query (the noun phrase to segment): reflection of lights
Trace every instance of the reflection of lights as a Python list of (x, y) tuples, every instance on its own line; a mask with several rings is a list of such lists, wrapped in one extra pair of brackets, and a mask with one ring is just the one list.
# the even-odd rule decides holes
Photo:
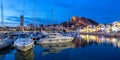
[(117, 39), (113, 38), (111, 42), (113, 45), (113, 46), (117, 46)]
[(90, 40), (90, 36), (88, 35), (86, 35), (86, 40)]
[(112, 38), (107, 37), (109, 38), (102, 36), (99, 38), (98, 36), (94, 35), (81, 35), (82, 38), (88, 42), (93, 41), (98, 43), (102, 43), (109, 44), (109, 43), (116, 47), (120, 47), (120, 40), (116, 38), (114, 38), (110, 37)]
[(81, 35), (82, 38), (85, 38), (85, 35)]
[(90, 36), (88, 35), (81, 35), (82, 38), (88, 41), (90, 40)]
[(117, 42), (117, 39), (113, 38), (112, 41), (113, 42)]
[(118, 41), (118, 47), (120, 47), (120, 41)]
[(106, 40), (104, 39), (106, 38), (101, 38), (102, 41)]
[(91, 39), (96, 40), (97, 36), (91, 36)]
[(110, 38), (106, 38), (106, 42), (109, 43), (110, 43)]
[(105, 42), (105, 39), (107, 38), (103, 37), (99, 40), (101, 40), (101, 42)]
[(92, 39), (96, 39), (96, 36), (91, 36)]

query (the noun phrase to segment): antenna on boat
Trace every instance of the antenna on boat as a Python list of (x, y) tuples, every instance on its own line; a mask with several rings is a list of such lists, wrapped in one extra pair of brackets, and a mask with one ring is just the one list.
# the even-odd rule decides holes
[(53, 22), (54, 19), (54, 12), (52, 7), (51, 12), (51, 16)]
[(4, 21), (3, 10), (3, 3), (1, 1), (1, 26), (4, 26)]

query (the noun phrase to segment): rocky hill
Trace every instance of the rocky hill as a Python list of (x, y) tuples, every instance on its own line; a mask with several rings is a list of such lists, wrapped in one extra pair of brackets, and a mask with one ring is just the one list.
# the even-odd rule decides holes
[(98, 25), (98, 23), (91, 19), (83, 17), (79, 17), (75, 16), (73, 17), (72, 17), (70, 21), (67, 23), (67, 22), (62, 23), (63, 26), (67, 26), (68, 23), (68, 27), (69, 26), (73, 26), (71, 25), (78, 26), (85, 27), (89, 25)]

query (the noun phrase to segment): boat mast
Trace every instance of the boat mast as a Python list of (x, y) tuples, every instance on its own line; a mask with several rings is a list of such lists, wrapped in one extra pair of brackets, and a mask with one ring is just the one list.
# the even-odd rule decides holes
[(26, 14), (25, 13), (25, 0), (23, 0), (23, 14), (22, 15)]
[(34, 15), (33, 23), (35, 26), (34, 30), (36, 30), (36, 7), (35, 3), (36, 5), (36, 0), (34, 0), (34, 6), (33, 17)]
[(1, 3), (1, 26), (4, 26), (4, 21), (3, 10), (3, 3)]
[(58, 29), (60, 32), (61, 27), (60, 26), (60, 17), (59, 16), (57, 17), (58, 23)]
[(23, 10), (22, 17), (23, 15), (22, 19), (23, 19), (21, 28), (23, 32), (24, 30), (24, 21), (25, 9), (25, 0), (23, 0)]
[(47, 27), (48, 19), (48, 14), (46, 17), (46, 25)]
[[(51, 16), (52, 20), (50, 21), (54, 22), (54, 12), (52, 7), (51, 12)], [(52, 22), (52, 24), (53, 24), (53, 23)]]
[(58, 15), (58, 24), (60, 27), (60, 17)]
[(67, 8), (67, 28), (68, 30), (69, 21), (68, 23), (69, 17), (69, 10)]

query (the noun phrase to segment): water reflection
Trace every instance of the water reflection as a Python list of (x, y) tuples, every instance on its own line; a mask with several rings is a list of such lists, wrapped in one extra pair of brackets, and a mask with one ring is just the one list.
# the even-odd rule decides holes
[[(70, 43), (65, 43), (51, 44), (47, 44), (41, 45), (43, 49), (42, 59), (40, 60), (65, 60), (64, 56), (65, 57), (68, 58), (65, 56), (68, 56), (68, 53), (64, 52), (66, 53), (62, 52), (65, 51), (67, 49), (71, 48), (72, 46), (72, 42), (68, 42)], [(69, 52), (69, 51), (68, 50), (68, 52)], [(62, 55), (61, 56), (61, 54), (62, 54)], [(62, 58), (59, 58), (60, 57)]]
[(24, 52), (24, 51), (17, 50), (16, 55), (15, 53), (16, 60), (34, 60), (34, 56), (33, 51), (32, 49), (29, 50)]
[[(114, 48), (117, 47), (119, 48), (120, 46), (120, 40), (119, 38), (109, 37), (110, 38), (102, 36), (88, 35), (80, 35), (81, 38), (77, 39), (79, 38), (74, 39), (73, 41), (68, 43), (54, 44), (48, 44), (36, 45), (33, 47), (34, 48), (25, 52), (14, 49), (7, 49), (9, 48), (1, 50), (0, 51), (0, 60), (120, 60), (120, 49), (119, 49)], [(114, 47), (112, 46), (116, 46)], [(108, 46), (109, 45), (111, 46)]]
[(43, 55), (49, 53), (57, 53), (63, 50), (64, 49), (66, 49), (72, 47), (72, 42), (68, 42), (70, 43), (64, 43), (52, 44), (42, 44), (41, 47), (45, 49), (44, 50)]
[(15, 59), (14, 55), (15, 57), (14, 53), (17, 51), (13, 49), (11, 49), (8, 47), (7, 47), (3, 49), (0, 49), (0, 60), (15, 60)]
[(102, 35), (97, 35), (99, 36), (95, 35), (80, 35), (82, 39), (83, 39), (88, 42), (92, 42), (100, 44), (102, 43), (106, 44), (110, 44), (114, 46), (119, 48), (120, 46), (120, 38), (108, 37), (106, 37)]
[(0, 52), (0, 60), (4, 59), (5, 55), (9, 53), (10, 53), (10, 49), (9, 49), (3, 48), (5, 49), (1, 49)]
[(73, 46), (73, 48), (82, 47), (88, 45), (89, 43), (85, 40), (84, 39), (75, 37), (73, 41), (72, 40)]

